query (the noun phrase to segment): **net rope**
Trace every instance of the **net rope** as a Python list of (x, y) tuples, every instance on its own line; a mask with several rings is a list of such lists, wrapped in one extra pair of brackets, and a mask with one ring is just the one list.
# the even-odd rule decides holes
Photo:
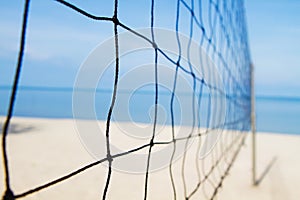
[[(200, 1), (195, 9), (195, 1), (177, 0), (175, 30), (177, 35), (178, 55), (177, 59), (172, 58), (156, 44), (155, 35), (155, 19), (160, 17), (155, 15), (156, 1), (151, 0), (150, 21), (151, 37), (146, 36), (123, 23), (118, 17), (118, 0), (114, 0), (114, 11), (112, 17), (94, 15), (64, 0), (54, 0), (85, 18), (97, 21), (107, 21), (113, 24), (115, 48), (115, 64), (113, 92), (106, 121), (106, 157), (86, 165), (63, 176), (20, 193), (12, 191), (10, 179), (9, 160), (6, 141), (10, 123), (13, 113), (23, 61), (26, 42), (26, 35), (30, 4), (30, 0), (25, 0), (18, 58), (8, 111), (2, 131), (2, 150), (6, 190), (2, 199), (6, 200), (22, 198), (64, 181), (102, 163), (108, 162), (106, 182), (102, 194), (102, 199), (107, 199), (113, 169), (114, 160), (132, 153), (148, 148), (148, 154), (145, 173), (144, 186), (144, 199), (148, 198), (151, 157), (154, 146), (171, 144), (173, 148), (169, 161), (168, 170), (173, 192), (172, 199), (191, 199), (201, 188), (206, 199), (215, 199), (243, 144), (246, 136), (245, 131), (249, 130), (250, 124), (250, 55), (249, 51), (244, 6), (243, 0), (207, 0), (208, 8), (206, 13), (203, 8), (204, 2)], [(148, 143), (128, 151), (115, 154), (111, 153), (110, 128), (112, 115), (118, 94), (119, 73), (120, 67), (118, 29), (127, 30), (132, 34), (146, 41), (152, 45), (154, 54), (155, 88), (154, 102), (155, 106), (152, 136)], [(180, 31), (180, 18), (183, 11), (188, 12), (191, 20), (186, 23), (189, 31), (188, 60), (190, 58), (190, 46), (195, 33), (200, 33), (199, 45), (204, 48), (216, 65), (222, 76), (226, 91), (213, 86), (202, 77), (197, 76), (189, 60), (187, 67), (183, 64), (181, 55), (183, 51), (179, 35)], [(160, 56), (164, 57), (175, 69), (174, 79), (170, 102), (171, 129), (172, 139), (168, 141), (155, 141), (157, 126), (159, 91), (158, 69)], [(192, 122), (192, 131), (185, 137), (175, 137), (175, 119), (174, 104), (177, 86), (177, 79), (181, 72), (191, 77), (193, 85)], [(204, 87), (214, 90), (227, 99), (227, 109), (225, 123), (209, 128), (209, 120), (205, 124), (199, 123)], [(198, 160), (203, 137), (211, 133), (213, 129), (234, 130), (232, 134), (223, 135), (209, 156), (211, 166), (206, 171), (208, 159)], [(194, 185), (192, 190), (187, 187), (188, 180), (186, 174), (188, 145), (191, 138), (197, 138), (198, 143), (195, 161), (198, 182)], [(176, 149), (178, 141), (185, 141), (184, 152), (181, 165), (181, 175), (184, 197), (178, 195), (173, 166)], [(212, 116), (211, 111), (208, 107), (208, 119)], [(207, 14), (207, 23), (204, 22), (204, 14)], [(209, 193), (204, 187), (212, 188)], [(209, 97), (209, 107), (212, 102)], [(205, 130), (199, 128), (207, 126)]]

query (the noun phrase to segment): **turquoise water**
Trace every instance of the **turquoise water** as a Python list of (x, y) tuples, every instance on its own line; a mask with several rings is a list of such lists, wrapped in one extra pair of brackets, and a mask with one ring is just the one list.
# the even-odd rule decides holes
[[(72, 109), (72, 88), (57, 88), (21, 87), (18, 93), (14, 114), (16, 116), (31, 117), (54, 118), (73, 118)], [(283, 133), (294, 134), (300, 134), (300, 98), (292, 97), (286, 98), (288, 97), (257, 96), (256, 101), (257, 127), (258, 131)], [(130, 115), (133, 121), (148, 123), (152, 121), (151, 116), (153, 113), (153, 97), (148, 93), (137, 94), (140, 103), (134, 103), (134, 97), (128, 102)], [(106, 119), (108, 109), (111, 97), (111, 91), (97, 91), (95, 98), (96, 102), (95, 107), (97, 111), (96, 118), (102, 120)], [(171, 123), (170, 118), (164, 113), (167, 113), (169, 108), (169, 94), (161, 95), (160, 103), (162, 107), (159, 111), (160, 115), (159, 122), (169, 124)], [(4, 116), (6, 114), (10, 91), (10, 87), (0, 87), (0, 115)], [(128, 112), (121, 112), (116, 120), (126, 121)], [(175, 124), (177, 124), (180, 120), (180, 110), (175, 109), (174, 112), (176, 117)], [(182, 123), (188, 125), (192, 120), (188, 118)], [(204, 95), (202, 105), (208, 104)], [(180, 104), (179, 100), (175, 100), (174, 103), (175, 107)], [(207, 116), (207, 112), (203, 109), (203, 116)], [(122, 93), (119, 94), (119, 99), (122, 99)], [(187, 98), (185, 102), (190, 102)], [(91, 91), (82, 91), (86, 93)]]
[(275, 132), (295, 134), (300, 134), (300, 97), (256, 97), (256, 113), (257, 127), (258, 131), (271, 132)]

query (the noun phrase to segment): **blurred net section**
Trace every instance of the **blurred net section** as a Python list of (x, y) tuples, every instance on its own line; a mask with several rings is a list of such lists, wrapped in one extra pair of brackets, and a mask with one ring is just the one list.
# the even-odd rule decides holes
[[(118, 0), (114, 1), (113, 16), (96, 16), (66, 1), (56, 0), (60, 5), (70, 8), (64, 12), (74, 12), (91, 20), (104, 21), (113, 25), (115, 46), (114, 87), (107, 115), (105, 136), (106, 140), (106, 157), (85, 166), (47, 183), (20, 193), (11, 190), (10, 183), (8, 165), (9, 158), (6, 153), (6, 138), (10, 120), (12, 116), (15, 97), (17, 92), (18, 81), (23, 57), (26, 34), (26, 24), (29, 13), (29, 0), (27, 0), (25, 6), (18, 65), (7, 118), (3, 131), (3, 149), (6, 183), (6, 191), (4, 199), (18, 199), (40, 191), (72, 177), (102, 163), (107, 163), (107, 171), (106, 182), (101, 193), (102, 199), (106, 199), (111, 189), (110, 185), (112, 178), (114, 161), (130, 154), (143, 150), (148, 151), (145, 166), (143, 193), (142, 199), (150, 198), (151, 157), (156, 146), (165, 145), (172, 145), (172, 150), (168, 158), (168, 179), (172, 189), (168, 199), (191, 199), (195, 198), (210, 199), (215, 199), (218, 194), (223, 183), (243, 144), (247, 132), (250, 128), (250, 57), (247, 34), (244, 5), (243, 0), (219, 0), (187, 1), (181, 0), (168, 2), (174, 14), (172, 21), (164, 20), (160, 12), (160, 1), (154, 0), (145, 3), (149, 4), (149, 10), (142, 11), (149, 14), (149, 23), (142, 26), (151, 28), (151, 35), (143, 35), (137, 28), (123, 22), (123, 18), (118, 15), (120, 9), (124, 12), (133, 12), (129, 6), (121, 7)], [(138, 147), (119, 153), (111, 152), (111, 131), (110, 126), (115, 104), (118, 97), (119, 72), (122, 60), (119, 54), (119, 31), (125, 30), (151, 44), (153, 49), (154, 77), (153, 99), (154, 105), (154, 116), (152, 133), (148, 142)], [(166, 60), (173, 68), (175, 73), (170, 78), (173, 82), (172, 92), (168, 94), (170, 122), (170, 139), (166, 141), (156, 140), (158, 108), (160, 97), (158, 72), (162, 58)], [(190, 121), (191, 130), (183, 137), (176, 137), (176, 118), (174, 98), (177, 94), (177, 79), (180, 74), (189, 77), (192, 87), (192, 100), (188, 105), (192, 111)], [(157, 26), (164, 29), (164, 24), (168, 24), (165, 28), (172, 29), (177, 36), (176, 42), (178, 49), (178, 56), (171, 56), (160, 47), (160, 43), (156, 39), (155, 30)], [(214, 66), (193, 66), (191, 62), (193, 58), (191, 41), (196, 41), (199, 46), (210, 58)], [(187, 46), (182, 46), (179, 34), (189, 35), (190, 41)], [(183, 142), (183, 150), (182, 157), (176, 160), (175, 155), (180, 142)], [(184, 61), (182, 54), (187, 55), (188, 60)], [(181, 169), (173, 169), (175, 164)], [(207, 73), (207, 78), (202, 74)], [(202, 71), (206, 67), (206, 72)], [(196, 73), (197, 69), (200, 73)]]

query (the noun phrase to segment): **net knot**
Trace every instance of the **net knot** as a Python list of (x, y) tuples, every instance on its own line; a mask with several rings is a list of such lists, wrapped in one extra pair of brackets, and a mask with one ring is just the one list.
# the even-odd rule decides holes
[(113, 160), (112, 156), (109, 154), (107, 154), (107, 159), (110, 164)]
[(192, 9), (191, 12), (190, 12), (192, 17), (196, 16), (195, 15), (194, 11)]
[(191, 73), (191, 74), (194, 80), (196, 77), (196, 76), (194, 72)]
[(221, 180), (224, 180), (225, 178), (226, 177), (224, 176), (229, 174), (225, 173), (226, 174), (222, 176), (221, 175)]
[(151, 139), (149, 144), (151, 148), (152, 147), (154, 146), (154, 141), (155, 140)]
[(158, 45), (154, 42), (152, 42), (152, 45), (154, 49), (158, 49)]
[(5, 192), (4, 196), (3, 196), (2, 200), (15, 200), (15, 197), (13, 193), (10, 189), (7, 189)]
[(205, 29), (202, 25), (201, 27), (201, 30), (204, 35), (205, 33)]
[(121, 24), (120, 23), (119, 19), (115, 16), (113, 16), (112, 19), (113, 23), (117, 25)]

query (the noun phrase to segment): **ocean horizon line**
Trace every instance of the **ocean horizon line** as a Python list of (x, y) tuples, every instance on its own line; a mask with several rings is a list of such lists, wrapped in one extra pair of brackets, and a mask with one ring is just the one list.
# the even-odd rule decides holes
[[(52, 92), (50, 91), (57, 92), (72, 92), (74, 91), (89, 92), (106, 93), (111, 93), (113, 89), (102, 89), (96, 88), (98, 89), (92, 88), (78, 88), (68, 87), (48, 86), (38, 86), (20, 85), (22, 86), (18, 86), (18, 90), (25, 91), (43, 91)], [(288, 95), (270, 95), (259, 94), (255, 95), (255, 98), (261, 100), (272, 100), (291, 101), (300, 101), (300, 96)], [(138, 93), (143, 94), (153, 94), (154, 90), (139, 90)], [(1, 87), (0, 85), (0, 90), (11, 90), (13, 86), (6, 85), (2, 85)], [(118, 92), (121, 93), (133, 93), (133, 91), (129, 89), (119, 89)], [(176, 94), (185, 95), (191, 95), (191, 92), (189, 92), (177, 91)], [(159, 94), (164, 95), (168, 95), (172, 92), (163, 91), (159, 91)], [(203, 92), (202, 95), (207, 96), (210, 94), (208, 93)]]

